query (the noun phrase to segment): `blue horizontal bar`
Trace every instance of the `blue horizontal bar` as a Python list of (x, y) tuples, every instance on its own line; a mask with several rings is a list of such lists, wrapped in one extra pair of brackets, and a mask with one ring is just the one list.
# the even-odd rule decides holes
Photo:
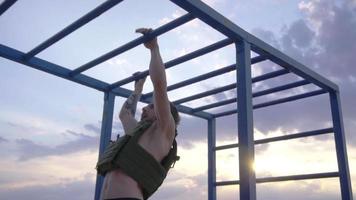
[[(254, 97), (258, 97), (260, 96), (269, 94), (297, 87), (308, 84), (310, 84), (309, 82), (305, 80), (300, 80), (302, 81), (299, 81), (281, 86), (276, 87), (253, 93), (252, 96)], [(214, 103), (206, 105), (199, 107), (193, 109), (193, 112), (195, 112), (210, 109), (216, 107), (218, 107), (229, 104), (234, 103), (237, 101), (237, 98), (232, 98), (230, 99), (229, 99)]]
[(222, 186), (235, 185), (239, 185), (240, 183), (240, 181), (239, 180), (236, 180), (232, 181), (223, 181), (215, 182), (215, 184), (213, 185), (218, 186)]
[[(327, 172), (325, 173), (305, 174), (301, 175), (283, 176), (276, 177), (256, 178), (256, 183), (279, 182), (286, 181), (292, 181), (301, 180), (312, 179), (331, 178), (339, 177), (339, 173), (337, 172)], [(241, 183), (240, 182), (239, 180), (234, 180), (236, 181), (226, 181), (216, 182), (215, 185), (216, 186), (237, 185)]]
[(285, 176), (273, 177), (259, 178), (255, 181), (258, 183), (275, 182), (288, 181), (292, 181), (310, 179), (315, 179), (328, 178), (332, 178), (339, 177), (339, 173), (337, 172), (328, 172), (324, 173), (307, 174), (301, 175)]
[(266, 54), (271, 56), (271, 61), (276, 63), (283, 67), (290, 69), (294, 73), (328, 91), (331, 90), (338, 91), (338, 86), (334, 83), (312, 70), (276, 49), (258, 38), (247, 32), (213, 9), (201, 1), (193, 0), (170, 0), (174, 3), (192, 14), (226, 36), (235, 40), (244, 40), (251, 44), (251, 49), (259, 54)]
[[(74, 70), (70, 73), (70, 76), (74, 76), (95, 66), (120, 54), (129, 50), (152, 39), (153, 38), (165, 33), (177, 27), (194, 19), (193, 15), (192, 15), (188, 13), (154, 30), (150, 33), (139, 37), (134, 40), (119, 47), (93, 60), (81, 66)], [(112, 89), (114, 88), (109, 88)]]
[(232, 83), (234, 84), (231, 84), (221, 87), (211, 90), (197, 94), (187, 97), (174, 101), (175, 104), (180, 104), (194, 100), (208, 96), (215, 94), (232, 89), (234, 89), (236, 87), (236, 83)]
[(283, 69), (279, 70), (271, 72), (258, 76), (254, 78), (252, 78), (252, 83), (253, 83), (265, 80), (271, 78), (283, 75), (290, 73), (290, 71), (286, 69)]
[(225, 105), (233, 103), (236, 103), (237, 102), (237, 98), (233, 98), (225, 100), (210, 104), (195, 108), (193, 108), (193, 112), (196, 112), (209, 109), (222, 106)]
[[(198, 99), (204, 97), (219, 93), (225, 91), (236, 88), (236, 83), (233, 83), (228, 85), (211, 90), (194, 95), (184, 98), (174, 101), (176, 104), (180, 104), (186, 102)], [(282, 75), (289, 73), (289, 71), (285, 69), (280, 69), (282, 70), (279, 70), (265, 74), (252, 78), (252, 83), (253, 83), (276, 77)]]
[[(24, 60), (22, 59), (25, 53), (0, 44), (0, 56), (13, 61), (33, 68), (42, 71), (83, 85), (106, 93), (106, 89), (109, 85), (109, 84), (91, 77), (81, 74), (75, 77), (68, 77), (67, 74), (71, 71), (68, 69), (63, 67), (36, 57), (34, 57), (28, 60)], [(186, 107), (188, 106), (176, 105), (179, 112), (206, 119), (212, 118), (211, 114), (205, 112), (193, 113), (192, 108)], [(112, 90), (113, 94), (123, 97), (129, 97), (132, 91), (128, 90), (124, 88), (116, 88)], [(151, 101), (148, 101), (141, 98), (141, 102), (147, 103), (151, 103)]]
[(203, 48), (200, 49), (188, 54), (178, 58), (172, 60), (166, 63), (165, 64), (167, 68), (169, 68), (171, 67), (182, 63), (195, 58), (206, 54), (224, 47), (233, 43), (233, 42), (231, 39), (227, 38)]
[[(204, 80), (220, 75), (226, 73), (236, 70), (236, 64), (233, 64), (219, 69), (190, 79), (183, 81), (167, 87), (167, 91), (175, 90), (176, 89)], [(251, 59), (251, 64), (255, 64), (262, 61), (266, 60), (268, 58), (265, 56), (257, 56)], [(152, 98), (153, 92), (149, 92), (151, 93), (144, 94), (143, 97), (146, 98)]]
[(124, 0), (108, 0), (97, 7), (68, 26), (56, 34), (39, 45), (27, 53), (24, 58), (27, 59), (31, 58), (52, 45), (62, 39), (66, 36), (73, 32), (105, 12), (119, 3), (123, 1)]
[(310, 82), (306, 80), (303, 80), (299, 81), (291, 83), (285, 85), (279, 86), (272, 88), (256, 92), (252, 94), (253, 97), (257, 97), (273, 93), (278, 92), (289, 89), (302, 86), (305, 85), (310, 84)]
[(269, 138), (256, 140), (255, 143), (256, 144), (261, 144), (273, 142), (277, 141), (295, 139), (305, 137), (320, 135), (325, 134), (332, 133), (334, 132), (333, 128), (324, 128), (326, 129), (322, 129), (310, 131), (294, 134), (280, 136)]
[[(334, 132), (333, 128), (324, 128), (326, 129), (322, 129), (304, 132), (291, 134), (287, 135), (280, 136), (263, 139), (258, 140), (254, 141), (254, 143), (255, 145), (268, 143), (273, 142), (281, 141), (285, 140), (296, 139), (300, 138), (313, 136), (325, 134), (332, 133)], [(220, 150), (235, 148), (238, 148), (239, 146), (238, 142), (234, 144), (224, 145), (213, 148), (217, 151)]]
[(0, 6), (0, 16), (8, 10), (17, 0), (5, 0)]
[(256, 52), (257, 53), (266, 53), (266, 49), (270, 49), (267, 55), (271, 56), (271, 61), (283, 67), (288, 69), (295, 74), (299, 76), (328, 91), (338, 91), (339, 89), (337, 85), (328, 79), (309, 68), (299, 62), (288, 56), (270, 46), (262, 41), (263, 40), (260, 40), (256, 43), (263, 43), (265, 44), (259, 44), (262, 46), (251, 46), (252, 50)]
[[(47, 61), (41, 59), (36, 57), (34, 57), (29, 60), (23, 60), (22, 58), (26, 54), (22, 52), (0, 44), (0, 56), (5, 58), (28, 66), (38, 70), (43, 71), (56, 76), (70, 80), (100, 91), (105, 91), (105, 87), (107, 84), (99, 80), (83, 75), (84, 76), (79, 76), (74, 79), (75, 78), (69, 78), (68, 79), (67, 74), (70, 70), (68, 69)], [(122, 89), (124, 90), (119, 89), (119, 91), (123, 91), (124, 94), (126, 90), (127, 89)]]
[(318, 90), (302, 94), (297, 95), (284, 98), (275, 100), (273, 101), (263, 103), (255, 105), (254, 104), (254, 109), (256, 109), (273, 105), (284, 103), (291, 101), (292, 101), (305, 98), (314, 96), (327, 93), (327, 91), (326, 91), (322, 89)]
[[(322, 89), (320, 90), (318, 90), (302, 94), (292, 96), (275, 100), (268, 102), (258, 104), (253, 106), (254, 109), (256, 109), (273, 105), (284, 103), (291, 101), (295, 101), (296, 100), (305, 98), (318, 95), (327, 93), (328, 92)], [(236, 109), (228, 111), (227, 111), (215, 114), (212, 115), (215, 117), (215, 118), (235, 114), (239, 111)]]
[[(229, 39), (225, 39), (220, 41), (190, 53), (167, 62), (164, 64), (166, 69), (182, 63), (194, 58), (201, 56), (205, 54), (216, 50), (226, 46), (230, 44), (232, 44), (233, 41)], [(108, 88), (108, 90), (124, 85), (133, 81), (139, 78), (146, 77), (149, 73), (148, 69), (147, 70), (143, 72), (138, 76), (131, 76), (129, 77), (114, 83)]]
[[(203, 112), (197, 112), (197, 113), (192, 111), (192, 108), (188, 107), (189, 106), (179, 105), (175, 105), (178, 111), (189, 115), (194, 116), (205, 119), (213, 119), (213, 116), (209, 113), (201, 111)], [(147, 103), (152, 103), (152, 102), (150, 99), (149, 101), (145, 100), (143, 100)]]
[[(167, 87), (167, 91), (169, 91), (183, 87), (200, 81), (205, 80), (212, 77), (229, 72), (230, 72), (236, 69), (236, 65), (234, 64), (233, 64), (217, 70), (201, 75), (184, 81), (171, 85)], [(151, 92), (146, 94), (145, 93), (144, 97), (148, 98), (152, 97), (153, 93), (154, 92)]]

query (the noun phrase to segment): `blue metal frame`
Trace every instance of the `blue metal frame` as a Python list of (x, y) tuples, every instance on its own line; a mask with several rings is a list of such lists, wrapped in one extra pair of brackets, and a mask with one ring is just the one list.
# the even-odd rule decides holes
[(346, 199), (349, 200), (353, 199), (352, 188), (350, 180), (350, 174), (349, 170), (347, 153), (346, 149), (346, 145), (344, 129), (342, 114), (341, 108), (341, 104), (339, 91), (329, 92), (333, 124), (335, 137), (335, 141), (337, 157), (339, 173), (340, 184), (342, 199)]
[[(330, 178), (334, 178), (339, 176), (339, 173), (337, 172), (329, 172), (325, 173), (321, 173), (309, 174), (298, 175), (284, 176), (274, 177), (258, 178), (256, 179), (256, 183), (268, 183), (272, 182), (291, 181), (302, 180), (309, 179), (313, 179)], [(215, 185), (217, 186), (234, 185), (241, 184), (241, 181), (237, 180), (233, 181), (226, 181), (216, 182)]]
[[(106, 147), (109, 143), (111, 138), (112, 127), (113, 121), (113, 116), (114, 108), (115, 96), (116, 95), (111, 92), (105, 92), (104, 95), (104, 101), (103, 114), (100, 139), (99, 153), (98, 157), (100, 157), (103, 153)], [(104, 177), (100, 175), (97, 175), (95, 190), (95, 199), (100, 199), (100, 195)]]
[[(333, 132), (333, 128), (324, 128), (326, 129), (321, 129), (317, 130), (304, 132), (291, 134), (287, 135), (279, 136), (268, 138), (256, 140), (254, 142), (255, 145), (262, 144), (279, 141), (286, 140), (295, 139), (300, 138), (313, 136), (331, 133)], [(224, 145), (216, 147), (215, 148), (216, 151), (221, 150), (240, 147), (238, 143), (234, 144)]]
[(215, 200), (216, 198), (216, 189), (215, 185), (216, 177), (216, 153), (215, 149), (216, 143), (216, 120), (217, 119), (213, 118), (208, 120), (208, 133), (207, 137), (208, 145), (208, 200)]
[[(234, 64), (227, 66), (208, 73), (189, 79), (175, 84), (167, 87), (167, 91), (169, 91), (173, 90), (199, 82), (213, 77), (236, 70), (236, 65)], [(258, 56), (251, 59), (251, 64), (255, 64), (265, 60), (268, 59), (264, 56)], [(152, 92), (142, 95), (146, 98), (150, 97), (151, 98), (152, 98), (153, 92)]]
[(257, 53), (261, 55), (267, 55), (270, 60), (283, 67), (285, 67), (292, 71), (296, 74), (306, 79), (324, 89), (331, 91), (337, 90), (337, 86), (333, 83), (310, 69), (286, 55), (271, 46), (254, 36), (244, 30), (236, 25), (228, 19), (217, 12), (201, 1), (199, 0), (170, 0), (190, 13), (194, 14), (198, 18), (217, 30), (229, 38), (233, 38), (235, 40), (245, 41), (251, 44), (251, 49)]
[(245, 41), (241, 41), (243, 42), (236, 43), (236, 65), (239, 70), (237, 74), (237, 103), (237, 107), (239, 111), (237, 123), (238, 123), (238, 140), (240, 145), (239, 148), (239, 161), (240, 193), (240, 199), (256, 200), (256, 180), (255, 173), (253, 168), (254, 158), (254, 137), (253, 122), (252, 99), (252, 89), (251, 66), (251, 50), (250, 44)]
[[(299, 81), (284, 85), (268, 89), (256, 92), (252, 94), (252, 97), (259, 97), (265, 95), (270, 94), (297, 87), (302, 86), (307, 84), (311, 84), (309, 82), (305, 80), (300, 80), (302, 81)], [(237, 100), (236, 96), (235, 98), (233, 98), (210, 104), (198, 107), (193, 109), (193, 112), (196, 112), (209, 109), (218, 107), (236, 102)]]
[[(212, 95), (222, 92), (230, 90), (236, 88), (237, 83), (233, 83), (228, 85), (220, 87), (207, 91), (200, 93), (187, 97), (174, 101), (173, 103), (177, 104), (181, 104), (187, 102), (195, 100)], [(283, 70), (279, 70), (272, 72), (268, 73), (252, 78), (252, 83), (254, 83), (272, 78), (289, 73), (289, 71), (285, 69), (281, 69)]]
[[(170, 0), (175, 4), (186, 10), (188, 13), (154, 30), (148, 35), (137, 38), (73, 70), (39, 58), (36, 55), (121, 2), (123, 0), (108, 0), (103, 3), (53, 36), (26, 53), (4, 45), (0, 44), (0, 56), (13, 61), (33, 68), (83, 85), (95, 89), (104, 93), (104, 107), (99, 152), (99, 157), (110, 140), (115, 96), (128, 97), (133, 91), (120, 87), (126, 84), (148, 75), (148, 69), (137, 76), (131, 76), (110, 84), (83, 74), (83, 72), (111, 58), (129, 50), (149, 40), (153, 37), (158, 36), (197, 18), (223, 34), (226, 38), (210, 45), (164, 63), (167, 69), (234, 43), (236, 48), (236, 63), (183, 81), (169, 86), (166, 90), (171, 91), (233, 71), (237, 72), (237, 82), (231, 84), (179, 99), (174, 102), (180, 112), (208, 120), (208, 200), (216, 200), (216, 186), (239, 184), (240, 188), (240, 199), (249, 200), (256, 200), (256, 183), (321, 178), (339, 177), (342, 200), (352, 200), (352, 191), (347, 157), (346, 144), (340, 102), (339, 91), (337, 85), (245, 31), (199, 0)], [(275, 177), (256, 178), (251, 166), (254, 159), (254, 145), (259, 144), (324, 134), (334, 132), (338, 165), (338, 172), (332, 172)], [(319, 95), (329, 92), (333, 124), (331, 128), (323, 129), (253, 141), (253, 109), (256, 109)], [(216, 182), (216, 150), (239, 147), (240, 180)], [(238, 113), (238, 133), (239, 143), (216, 147), (216, 118)], [(309, 84), (320, 87), (317, 90), (305, 93), (258, 104), (252, 106), (252, 98), (287, 90)], [(303, 80), (252, 93), (252, 84), (257, 82), (284, 75), (293, 72)], [(237, 97), (193, 108), (181, 104), (232, 89), (237, 89)], [(268, 59), (284, 69), (268, 73), (251, 78), (251, 65)], [(218, 113), (210, 113), (205, 110), (237, 102), (237, 109)], [(5, 0), (0, 6), (0, 15), (9, 10), (16, 0)], [(100, 198), (100, 190), (103, 178), (98, 175), (96, 185), (95, 196), (96, 200)], [(152, 91), (143, 95), (139, 101), (146, 103), (152, 103)], [(251, 59), (251, 51), (259, 55)]]

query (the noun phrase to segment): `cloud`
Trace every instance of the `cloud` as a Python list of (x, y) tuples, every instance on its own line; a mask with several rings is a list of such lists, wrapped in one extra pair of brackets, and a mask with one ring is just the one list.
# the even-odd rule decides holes
[(7, 200), (13, 199), (44, 200), (52, 199), (53, 200), (58, 200), (69, 199), (82, 200), (93, 199), (94, 195), (94, 191), (95, 184), (92, 179), (92, 176), (84, 176), (82, 180), (67, 180), (66, 182), (55, 184), (46, 184), (44, 181), (42, 185), (37, 185), (11, 189), (5, 188), (0, 188), (0, 199)]
[(5, 122), (8, 126), (14, 129), (18, 129), (17, 130), (30, 132), (34, 134), (39, 134), (39, 135), (48, 133), (47, 132), (47, 131), (51, 125), (47, 124), (46, 121), (46, 120), (39, 119), (35, 119), (33, 118), (26, 121), (22, 121), (21, 117), (19, 120), (22, 123), (10, 122)]
[(301, 19), (296, 21), (291, 25), (290, 26), (288, 31), (289, 33), (289, 37), (293, 39), (293, 45), (295, 45), (295, 47), (303, 49), (303, 48), (310, 47), (310, 46), (315, 35), (315, 33), (308, 27), (304, 21), (304, 20)]
[[(337, 182), (333, 179), (327, 180), (326, 178), (325, 180), (303, 181), (279, 183), (275, 183), (261, 184), (257, 185), (258, 195), (261, 200), (266, 200), (271, 199), (278, 200), (282, 200), (286, 199), (286, 194), (288, 194), (288, 199), (293, 200), (303, 199), (306, 200), (327, 200), (340, 199), (340, 194), (334, 190), (338, 187)], [(329, 186), (333, 186), (333, 188)]]
[[(306, 2), (304, 1), (299, 4), (300, 10), (305, 14), (306, 18), (297, 20), (289, 25), (285, 26), (278, 35), (268, 30), (255, 29), (253, 32), (267, 42), (309, 67), (331, 80), (336, 82), (340, 86), (341, 94), (341, 99), (344, 112), (345, 129), (347, 134), (347, 139), (351, 140), (352, 144), (356, 145), (356, 138), (351, 132), (356, 126), (351, 122), (356, 120), (356, 110), (353, 102), (356, 97), (355, 86), (353, 79), (356, 73), (356, 69), (352, 66), (356, 62), (356, 58), (354, 55), (356, 51), (356, 28), (356, 13), (355, 6), (350, 6), (350, 1), (345, 1), (337, 3), (334, 1), (322, 1), (314, 0)], [(277, 128), (279, 121), (292, 122), (286, 125), (287, 129), (292, 129), (296, 126), (307, 128), (320, 126), (323, 127), (329, 125), (331, 120), (330, 109), (328, 98), (322, 100), (321, 97), (314, 97), (296, 104), (289, 103), (290, 106), (284, 105), (261, 109), (261, 111), (255, 111), (257, 120), (255, 124), (259, 130), (266, 131)]]
[(178, 132), (177, 141), (179, 146), (189, 149), (191, 149), (194, 147), (194, 143), (206, 140), (207, 134), (207, 124), (206, 120), (194, 117), (188, 117), (184, 115), (181, 114), (181, 122), (179, 126), (178, 127)]
[[(19, 153), (19, 161), (25, 161), (37, 158), (51, 156), (60, 156), (88, 150), (91, 151), (97, 151), (98, 149), (100, 132), (100, 126), (101, 122), (97, 123), (98, 124), (88, 123), (83, 126), (85, 130), (95, 133), (94, 137), (87, 134), (89, 133), (83, 134), (83, 133), (70, 130), (66, 130), (62, 135), (68, 138), (71, 138), (71, 140), (62, 144), (54, 146), (50, 146), (37, 143), (29, 139), (25, 139), (23, 138), (15, 140), (15, 144)], [(178, 135), (177, 140), (179, 146), (187, 149), (191, 149), (194, 147), (194, 143), (199, 142), (206, 139), (207, 131), (207, 125), (206, 121), (199, 118), (194, 118), (181, 114), (182, 118), (182, 122), (180, 126), (178, 126)], [(114, 120), (113, 124), (112, 139), (115, 140), (118, 134), (122, 135), (124, 134), (120, 120)], [(0, 142), (2, 141), (0, 137)]]
[(200, 174), (192, 176), (187, 176), (187, 174), (176, 172), (169, 174), (167, 178), (162, 186), (152, 197), (153, 200), (165, 199), (170, 200), (179, 200), (188, 197), (195, 200), (203, 199), (207, 199), (207, 178), (206, 174)]
[(86, 130), (91, 131), (97, 134), (98, 135), (100, 135), (101, 131), (100, 127), (97, 126), (93, 124), (85, 124), (84, 127)]
[[(300, 10), (304, 13), (306, 17), (295, 21), (288, 25), (285, 25), (278, 34), (268, 30), (258, 29), (254, 29), (253, 33), (268, 43), (277, 48), (321, 74), (327, 78), (337, 82), (340, 87), (342, 104), (344, 113), (344, 120), (347, 137), (351, 144), (356, 144), (356, 136), (350, 133), (356, 128), (354, 121), (356, 121), (356, 108), (353, 102), (356, 97), (356, 86), (354, 82), (356, 75), (356, 70), (353, 66), (356, 61), (354, 54), (356, 51), (356, 28), (356, 14), (355, 6), (350, 7), (350, 1), (345, 1), (337, 4), (332, 1), (310, 1), (307, 3), (303, 2), (299, 4)], [(254, 111), (254, 124), (256, 129), (267, 135), (272, 132), (280, 129), (285, 133), (293, 133), (317, 129), (326, 128), (331, 126), (331, 117), (329, 100), (328, 95), (321, 95), (319, 96), (259, 109)], [(285, 75), (280, 77), (271, 79), (254, 85), (254, 91), (258, 91), (298, 80), (298, 77), (294, 75)], [(316, 87), (306, 86), (290, 90), (286, 92), (282, 92), (254, 99), (255, 102), (262, 102), (269, 101), (283, 97), (306, 92), (317, 89)], [(223, 130), (218, 131), (222, 139), (231, 138), (230, 134), (235, 133), (234, 124), (236, 124), (236, 117), (223, 117), (220, 123), (224, 123), (225, 125)], [(233, 90), (215, 95), (198, 101), (208, 103), (221, 101), (227, 98), (236, 96), (236, 91)], [(253, 66), (253, 68), (259, 68), (261, 74), (280, 69), (280, 67), (273, 66), (271, 62), (263, 62), (257, 66)], [(213, 110), (207, 111), (219, 112), (225, 110), (234, 109), (237, 105), (232, 104)], [(186, 136), (184, 139), (195, 141), (199, 139), (201, 140), (207, 137), (201, 134), (199, 138), (197, 135)], [(205, 85), (200, 85), (207, 90), (214, 89), (209, 85)], [(195, 123), (187, 124), (187, 130), (192, 129)], [(317, 137), (321, 140), (328, 140), (330, 137)], [(191, 101), (189, 105), (194, 105)]]
[(8, 140), (0, 136), (0, 143), (4, 143), (9, 141)]
[(68, 129), (66, 132), (67, 134), (75, 136), (75, 139), (69, 142), (59, 145), (53, 147), (34, 143), (33, 141), (26, 139), (16, 139), (15, 141), (17, 146), (20, 153), (19, 161), (26, 161), (30, 159), (49, 156), (59, 156), (74, 153), (81, 151), (89, 150), (93, 151), (97, 151), (99, 142), (98, 137), (89, 136), (81, 133), (77, 133)]
[(186, 12), (181, 9), (177, 10), (175, 10), (171, 15), (170, 17), (166, 17), (159, 19), (158, 24), (160, 26), (164, 25), (175, 19), (176, 19), (184, 15)]

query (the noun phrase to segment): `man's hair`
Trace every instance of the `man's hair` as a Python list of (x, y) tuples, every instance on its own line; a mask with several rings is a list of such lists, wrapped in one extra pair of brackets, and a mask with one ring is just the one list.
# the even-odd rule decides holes
[(179, 113), (175, 105), (171, 102), (170, 103), (170, 110), (173, 117), (176, 125), (178, 125), (180, 121), (180, 118)]

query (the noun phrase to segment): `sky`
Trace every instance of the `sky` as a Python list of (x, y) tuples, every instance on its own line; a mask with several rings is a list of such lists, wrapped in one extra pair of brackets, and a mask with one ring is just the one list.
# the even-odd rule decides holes
[[(67, 199), (84, 200), (93, 198), (96, 174), (95, 167), (97, 159), (103, 104), (103, 93), (5, 59), (0, 57), (0, 179), (0, 200), (19, 199)], [(235, 0), (205, 0), (204, 2), (244, 29), (337, 84), (340, 90), (350, 171), (354, 195), (356, 183), (356, 108), (354, 104), (356, 97), (356, 28), (356, 0), (253, 0), (249, 1)], [(186, 13), (172, 2), (163, 0), (126, 0), (39, 54), (38, 57), (70, 69), (74, 69), (138, 37), (134, 30), (140, 27), (156, 28)], [(34, 1), (19, 1), (0, 17), (0, 44), (27, 52), (105, 1), (38, 0)], [(207, 121), (182, 114), (182, 120), (178, 130), (178, 152), (181, 159), (170, 172), (162, 187), (150, 198), (171, 200), (184, 199), (207, 199)], [(330, 134), (325, 135), (259, 145), (255, 149), (255, 168), (257, 178), (337, 171), (334, 137)], [(254, 138), (258, 139), (332, 127), (329, 97), (325, 95), (254, 110)], [(257, 199), (264, 200), (294, 199), (317, 200), (337, 200), (341, 198), (338, 178), (320, 179), (257, 184)], [(223, 35), (199, 20), (194, 20), (158, 37), (163, 60), (168, 61), (223, 39)], [(83, 73), (109, 83), (123, 79), (135, 72), (148, 70), (149, 52), (141, 45)], [(232, 44), (224, 48), (166, 70), (168, 85), (176, 83), (235, 63), (235, 49)], [(233, 72), (169, 92), (169, 97), (172, 101), (218, 87), (234, 83), (237, 74)], [(217, 151), (217, 181), (238, 180), (238, 149)], [(217, 118), (217, 145), (237, 143), (237, 115)], [(297, 76), (290, 74), (253, 84), (252, 91), (258, 91), (299, 80)], [(308, 85), (283, 92), (252, 99), (254, 104), (314, 90), (315, 86)], [(236, 96), (236, 90), (231, 90), (186, 103), (185, 106), (196, 107)], [(217, 187), (217, 198), (226, 200), (238, 199), (238, 186)], [(282, 68), (268, 61), (251, 66), (253, 77)], [(124, 133), (118, 118), (118, 112), (125, 99), (116, 97), (112, 137)], [(217, 113), (236, 108), (235, 103), (207, 111)], [(144, 86), (144, 94), (153, 90), (149, 78)], [(143, 104), (139, 103), (136, 118), (140, 116)], [(122, 86), (128, 89), (134, 88), (132, 83)]]

